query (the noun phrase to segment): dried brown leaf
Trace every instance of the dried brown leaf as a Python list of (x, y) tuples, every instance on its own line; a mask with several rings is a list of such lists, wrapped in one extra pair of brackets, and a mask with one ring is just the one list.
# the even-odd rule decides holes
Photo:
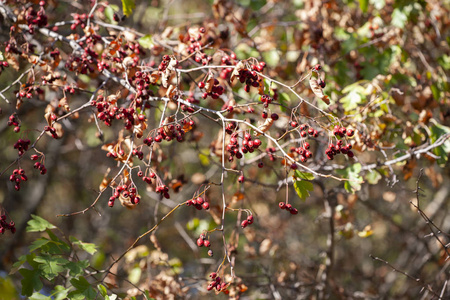
[(310, 82), (309, 80), (310, 86), (315, 95), (323, 101), (328, 105), (330, 104), (330, 101), (327, 95), (324, 94), (322, 89), (319, 85), (318, 81), (315, 78), (311, 77)]
[(255, 131), (255, 136), (259, 136), (263, 133), (261, 133), (262, 131), (264, 133), (266, 132), (270, 129), (274, 122), (275, 121), (271, 118), (267, 118), (263, 124), (258, 127), (258, 128), (261, 132), (259, 132)]

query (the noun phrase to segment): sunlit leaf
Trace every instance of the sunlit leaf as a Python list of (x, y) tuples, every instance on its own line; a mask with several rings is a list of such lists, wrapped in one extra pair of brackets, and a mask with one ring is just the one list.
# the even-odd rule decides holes
[(35, 215), (31, 215), (32, 219), (33, 220), (28, 221), (28, 225), (26, 229), (27, 232), (41, 232), (46, 230), (47, 229), (52, 229), (56, 228), (55, 226), (44, 219), (40, 217)]
[(302, 179), (303, 180), (313, 180), (315, 178), (313, 174), (311, 173), (306, 172), (302, 172), (298, 170), (297, 169), (294, 173), (294, 178), (296, 178), (296, 180)]
[(146, 35), (137, 40), (142, 47), (149, 49), (152, 49), (154, 45), (153, 39), (152, 35)]
[(296, 192), (300, 199), (304, 200), (311, 194), (308, 192), (313, 191), (313, 185), (311, 182), (303, 180), (294, 180), (294, 188)]
[(359, 0), (359, 2), (360, 8), (363, 13), (366, 13), (368, 9), (369, 0)]
[(131, 15), (133, 10), (135, 7), (135, 1), (133, 0), (122, 0), (122, 6), (125, 17), (126, 15), (127, 17)]
[(380, 173), (374, 170), (371, 171), (371, 172), (365, 175), (365, 178), (369, 184), (377, 184), (382, 177)]
[(392, 19), (391, 23), (392, 25), (400, 28), (404, 28), (405, 25), (407, 20), (407, 16), (401, 9), (397, 8), (395, 8), (392, 14)]
[(73, 244), (78, 246), (79, 247), (83, 250), (87, 252), (92, 255), (93, 254), (97, 251), (97, 245), (96, 245), (92, 243), (86, 243), (79, 240), (72, 236), (71, 235), (70, 239)]
[(361, 170), (361, 165), (360, 163), (356, 163), (342, 170), (337, 170), (336, 172), (344, 177), (348, 179), (348, 181), (345, 181), (344, 186), (347, 191), (351, 193), (353, 193), (361, 189), (361, 183), (363, 182), (362, 178), (359, 174)]

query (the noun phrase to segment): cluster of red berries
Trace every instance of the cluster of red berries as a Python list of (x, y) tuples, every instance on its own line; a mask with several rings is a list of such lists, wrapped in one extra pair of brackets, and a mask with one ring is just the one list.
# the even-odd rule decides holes
[(351, 143), (346, 145), (347, 146), (343, 146), (343, 142), (342, 140), (338, 140), (336, 144), (337, 145), (330, 143), (328, 147), (325, 151), (328, 160), (333, 160), (335, 155), (339, 154), (340, 153), (348, 155), (350, 158), (354, 157), (354, 153), (351, 151), (352, 147)]
[(120, 197), (121, 196), (124, 198), (129, 198), (132, 204), (136, 204), (140, 203), (140, 196), (137, 195), (137, 190), (135, 187), (124, 185), (119, 185), (115, 190), (113, 196), (112, 195), (109, 199), (108, 204), (109, 207), (113, 207), (116, 199)]
[(15, 223), (16, 222), (12, 221), (8, 223), (6, 221), (6, 215), (2, 214), (0, 217), (0, 233), (3, 234), (7, 231), (5, 230), (11, 230), (12, 235), (13, 234), (16, 232)]
[[(217, 79), (214, 79), (213, 87), (212, 87), (210, 92), (204, 92), (202, 96), (203, 99), (205, 99), (209, 96), (214, 99), (217, 99), (224, 93), (225, 89), (219, 82)], [(198, 87), (201, 89), (205, 88), (206, 84), (202, 81), (198, 83)]]
[(15, 41), (14, 40), (9, 42), (8, 42), (5, 47), (5, 53), (22, 54), (22, 52), (18, 47)]
[[(194, 104), (198, 104), (199, 102), (200, 101), (194, 98), (194, 94), (191, 92), (189, 92), (189, 94), (187, 98), (185, 100), (186, 102)], [(182, 111), (184, 111), (190, 113), (194, 113), (195, 111), (196, 110), (192, 107), (188, 105), (182, 104), (180, 107)]]
[(148, 175), (150, 176), (144, 176), (144, 173), (142, 171), (138, 171), (137, 174), (137, 176), (142, 178), (142, 180), (148, 184), (151, 184), (152, 183), (152, 179), (155, 179), (157, 177), (155, 173), (152, 172)]
[(56, 139), (57, 137), (58, 139), (58, 136), (55, 128), (51, 126), (45, 126), (44, 129), (46, 132), (51, 132), (49, 133), (53, 136), (52, 137)]
[(188, 126), (194, 126), (195, 122), (192, 120), (187, 121), (183, 119), (184, 120), (180, 121), (181, 125), (179, 124), (174, 125), (174, 124), (165, 125), (164, 127), (158, 128), (157, 133), (157, 134), (154, 138), (150, 137), (146, 139), (144, 139), (144, 143), (148, 145), (149, 146), (151, 145), (153, 141), (159, 143), (160, 143), (164, 140), (169, 142), (175, 139), (179, 142), (182, 142), (184, 139), (185, 131), (183, 127), (188, 121)]
[(202, 247), (204, 246), (208, 248), (211, 246), (211, 243), (205, 234), (200, 234), (199, 238), (197, 239), (196, 243), (198, 247)]
[[(96, 107), (98, 112), (97, 118), (104, 122), (104, 125), (111, 126), (112, 120), (115, 119), (119, 120), (122, 119), (125, 121), (125, 128), (130, 131), (135, 123), (135, 109), (132, 107), (128, 108), (119, 108), (115, 103), (113, 104), (107, 101), (103, 96), (104, 95), (99, 95), (96, 100), (91, 101), (91, 105)], [(145, 121), (145, 116), (143, 115), (137, 115), (138, 121)]]
[(266, 147), (266, 152), (270, 160), (271, 161), (275, 161), (276, 159), (274, 155), (275, 151), (276, 153), (276, 148), (274, 147), (268, 147), (267, 149)]
[(223, 283), (221, 277), (217, 276), (217, 274), (216, 272), (212, 272), (209, 276), (212, 280), (213, 281), (210, 281), (207, 287), (207, 290), (210, 291), (215, 288), (217, 292), (223, 291), (230, 285), (224, 281)]
[(260, 77), (255, 71), (262, 72), (266, 66), (265, 62), (260, 62), (259, 64), (255, 65), (253, 64), (251, 65), (252, 71), (245, 69), (239, 71), (239, 80), (241, 83), (245, 83), (245, 85), (244, 89), (247, 93), (250, 92), (250, 88), (253, 86), (254, 87), (259, 87), (261, 78)]
[[(237, 58), (235, 53), (231, 53), (230, 55), (224, 55), (221, 60), (222, 65), (234, 65), (236, 62), (236, 58)], [(229, 79), (232, 72), (233, 72), (233, 68), (229, 67), (230, 68), (225, 68), (221, 69), (220, 75), (219, 75), (221, 79), (227, 80)]]
[[(68, 69), (73, 72), (78, 72), (84, 74), (93, 73), (95, 69), (94, 68), (98, 55), (91, 47), (86, 46), (81, 56), (71, 55), (67, 60), (65, 66)], [(93, 42), (89, 45), (93, 46)]]
[(298, 209), (294, 208), (291, 204), (283, 202), (280, 202), (279, 204), (279, 208), (282, 209), (284, 209), (288, 211), (292, 214), (294, 215), (298, 214)]
[(318, 131), (311, 127), (309, 128), (308, 124), (303, 124), (299, 126), (300, 133), (301, 137), (305, 138), (308, 134), (309, 135), (316, 138), (318, 137)]
[(244, 228), (248, 226), (249, 225), (253, 224), (254, 220), (254, 219), (253, 215), (248, 215), (248, 217), (244, 220), (241, 222), (241, 227)]
[[(230, 162), (234, 160), (234, 155), (237, 159), (241, 159), (243, 156), (243, 152), (244, 154), (249, 153), (253, 153), (255, 149), (259, 148), (262, 142), (258, 139), (252, 140), (252, 136), (248, 133), (244, 133), (244, 138), (242, 142), (242, 146), (240, 150), (239, 147), (237, 133), (232, 133), (231, 136), (229, 143), (226, 148), (230, 155), (228, 159)], [(233, 123), (229, 123), (227, 126), (231, 124)]]
[(170, 194), (168, 193), (169, 189), (168, 186), (167, 186), (163, 184), (160, 185), (156, 187), (156, 192), (159, 193), (167, 199), (170, 199)]
[(15, 113), (11, 115), (10, 114), (7, 124), (9, 126), (15, 126), (14, 128), (14, 132), (16, 132), (16, 133), (20, 131), (20, 121)]
[(64, 88), (64, 92), (72, 94), (76, 93), (75, 92), (75, 88), (69, 85), (65, 85)]
[(228, 134), (232, 134), (233, 132), (237, 127), (237, 126), (236, 122), (231, 122), (227, 124), (225, 128), (225, 132)]
[(333, 130), (333, 133), (334, 135), (342, 138), (343, 137), (346, 135), (349, 137), (353, 137), (355, 132), (354, 131), (353, 129), (346, 129), (346, 127), (342, 127), (338, 125), (336, 125)]
[[(291, 153), (297, 153), (299, 156), (299, 158), (302, 163), (306, 163), (308, 159), (312, 157), (313, 155), (311, 151), (309, 151), (310, 147), (310, 143), (306, 142), (302, 146), (295, 148), (296, 147), (291, 147)], [(292, 169), (297, 169), (297, 164), (295, 163), (294, 162), (291, 166)]]
[(28, 32), (33, 35), (36, 26), (39, 27), (43, 27), (47, 26), (48, 22), (48, 18), (45, 14), (44, 6), (46, 2), (42, 1), (40, 3), (40, 8), (37, 12), (32, 6), (28, 8), (25, 14), (25, 18), (27, 22), (28, 28)]
[(158, 69), (160, 72), (164, 72), (166, 69), (171, 59), (169, 55), (165, 55), (162, 57), (162, 61), (158, 67)]
[(24, 98), (31, 99), (33, 95), (32, 92), (34, 91), (36, 95), (43, 94), (44, 92), (40, 87), (27, 84), (26, 84), (18, 91), (16, 91), (16, 98), (17, 96), (18, 100), (22, 100)]
[(88, 15), (84, 13), (82, 14), (74, 14), (73, 16), (74, 22), (70, 27), (72, 31), (76, 29), (79, 25), (83, 30), (85, 28), (86, 24), (86, 23), (88, 16)]
[(18, 139), (16, 143), (14, 145), (14, 149), (17, 149), (18, 151), (18, 155), (21, 156), (27, 151), (29, 146), (31, 143), (32, 142), (28, 139), (22, 140), (24, 139)]
[(10, 181), (15, 183), (15, 190), (18, 191), (20, 190), (20, 183), (23, 181), (27, 181), (28, 179), (25, 173), (24, 169), (14, 169), (12, 174), (10, 175), (9, 179)]
[(3, 69), (9, 67), (9, 63), (6, 61), (0, 61), (0, 74), (1, 74)]
[(206, 28), (203, 27), (199, 28), (199, 34), (196, 36), (192, 35), (194, 34), (189, 34), (190, 37), (189, 40), (190, 43), (187, 49), (188, 54), (197, 53), (194, 58), (194, 59), (197, 63), (201, 63), (200, 62), (204, 65), (208, 64), (212, 59), (212, 57), (200, 52), (202, 49), (203, 44), (201, 40), (203, 39), (203, 36), (206, 32)]
[(268, 95), (264, 94), (260, 96), (261, 103), (262, 101), (263, 103), (265, 108), (267, 108), (271, 102), (272, 103), (274, 100), (274, 99)]
[(133, 148), (132, 155), (138, 157), (138, 159), (142, 160), (144, 155), (143, 152), (144, 151), (142, 151), (137, 148), (135, 148), (134, 150)]
[(148, 88), (149, 88), (150, 84), (150, 76), (146, 73), (138, 71), (137, 71), (134, 76), (134, 84), (136, 88), (137, 92), (136, 93), (136, 104), (140, 107), (144, 102), (150, 95)]
[(197, 197), (196, 199), (188, 200), (186, 203), (187, 206), (194, 206), (196, 209), (201, 210), (203, 209), (208, 210), (210, 206), (209, 202), (208, 202), (202, 197)]
[(40, 170), (40, 174), (43, 175), (45, 175), (47, 172), (47, 170), (44, 164), (39, 162), (36, 162), (33, 167), (36, 169), (39, 169)]

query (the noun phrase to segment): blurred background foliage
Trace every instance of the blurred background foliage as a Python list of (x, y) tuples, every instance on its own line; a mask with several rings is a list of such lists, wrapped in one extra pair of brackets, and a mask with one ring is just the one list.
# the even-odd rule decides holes
[[(364, 183), (352, 187), (332, 179), (316, 178), (311, 196), (301, 201), (292, 186), (287, 193), (280, 181), (285, 176), (278, 160), (274, 162), (264, 159), (265, 167), (260, 169), (254, 164), (245, 166), (246, 181), (244, 190), (236, 183), (237, 175), (229, 174), (225, 191), (230, 206), (251, 208), (257, 221), (251, 227), (241, 230), (236, 214), (227, 214), (225, 235), (238, 240), (238, 247), (233, 249), (236, 274), (243, 285), (234, 297), (244, 299), (309, 299), (325, 297), (332, 299), (433, 299), (433, 294), (422, 286), (429, 284), (434, 292), (449, 297), (449, 261), (445, 250), (430, 234), (429, 227), (410, 202), (416, 203), (416, 181), (422, 168), (420, 208), (444, 232), (438, 236), (448, 246), (450, 229), (449, 206), (449, 164), (450, 140), (424, 154), (401, 160), (389, 166), (384, 163), (435, 141), (450, 131), (449, 81), (450, 57), (450, 3), (442, 0), (420, 1), (349, 0), (337, 1), (266, 1), (261, 0), (231, 1), (230, 0), (136, 1), (132, 14), (117, 24), (111, 16), (116, 12), (123, 16), (123, 2), (108, 1), (102, 21), (134, 29), (148, 39), (140, 42), (151, 49), (157, 40), (166, 42), (159, 56), (149, 50), (149, 58), (159, 63), (161, 54), (171, 54), (179, 34), (184, 34), (189, 26), (200, 25), (214, 29), (222, 42), (209, 51), (213, 53), (217, 48), (233, 50), (239, 59), (260, 58), (268, 64), (267, 76), (291, 86), (316, 63), (323, 65), (327, 85), (324, 91), (332, 99), (329, 108), (322, 101), (316, 104), (358, 130), (355, 142), (357, 170), (349, 169), (351, 162), (342, 158), (326, 164), (316, 163), (317, 171), (364, 179)], [(221, 128), (207, 118), (195, 117), (198, 125), (190, 135), (187, 143), (165, 145), (161, 152), (165, 181), (183, 186), (169, 199), (159, 199), (153, 191), (144, 192), (141, 205), (130, 211), (117, 205), (111, 209), (106, 206), (108, 196), (104, 195), (94, 211), (66, 218), (57, 218), (56, 214), (78, 211), (88, 207), (96, 197), (99, 184), (108, 168), (117, 169), (113, 162), (105, 160), (95, 124), (86, 122), (89, 113), (80, 111), (80, 118), (63, 124), (67, 133), (61, 140), (43, 139), (38, 146), (46, 152), (47, 175), (39, 176), (30, 171), (29, 182), (17, 193), (4, 174), (0, 181), (0, 204), (19, 228), (15, 235), (8, 233), (1, 236), (0, 251), (0, 299), (20, 299), (20, 274), (7, 275), (14, 264), (40, 234), (25, 231), (31, 214), (39, 215), (58, 227), (67, 235), (98, 246), (94, 255), (82, 254), (96, 270), (105, 268), (139, 236), (150, 228), (177, 204), (190, 199), (203, 181), (220, 182), (220, 161), (211, 154), (210, 145)], [(221, 197), (220, 188), (212, 188), (206, 193), (212, 204), (211, 213), (186, 207), (179, 209), (158, 227), (151, 242), (147, 237), (114, 271), (118, 276), (109, 276), (108, 289), (124, 298), (139, 294), (129, 282), (150, 291), (150, 296), (159, 299), (224, 299), (231, 296), (206, 293), (207, 274), (216, 270), (223, 258), (222, 239), (219, 234), (211, 234), (213, 257), (207, 257), (205, 249), (196, 247), (195, 241), (203, 230), (215, 228)], [(42, 113), (47, 103), (58, 95), (48, 94), (46, 99), (32, 99), (24, 104), (19, 113), (23, 125), (21, 129), (33, 140), (45, 123)], [(15, 110), (1, 99), (0, 131), (1, 171), (17, 157), (12, 146), (18, 137), (6, 124), (7, 118)], [(67, 12), (88, 13), (89, 1), (49, 1), (49, 24), (72, 20)], [(329, 221), (324, 208), (325, 197), (332, 197), (336, 203), (333, 265), (326, 282), (322, 281), (328, 250)], [(80, 88), (92, 91), (98, 86), (99, 78), (69, 74)], [(21, 73), (7, 68), (0, 75), (0, 91), (11, 83)], [(299, 215), (292, 216), (278, 209), (278, 202), (285, 201), (287, 195), (299, 210)], [(89, 95), (80, 91), (71, 96), (71, 106), (77, 107), (89, 100)], [(118, 127), (103, 128), (106, 143), (115, 140)], [(295, 90), (306, 99), (313, 99), (313, 93), (301, 83)], [(368, 255), (381, 258), (420, 281), (413, 280)], [(157, 125), (162, 110), (154, 109), (149, 117), (150, 127)], [(233, 91), (243, 99), (256, 100), (258, 96), (246, 94), (238, 84)], [(299, 100), (287, 91), (281, 98), (290, 108)], [(8, 40), (6, 20), (2, 20), (1, 43)], [(43, 294), (48, 294), (56, 284), (44, 280)], [(310, 107), (300, 106), (301, 115), (316, 116)], [(32, 161), (22, 160), (21, 167), (32, 171)], [(69, 35), (70, 29), (61, 25), (60, 34)], [(223, 103), (210, 103), (217, 110)], [(109, 82), (105, 89), (118, 88)], [(273, 131), (283, 132), (283, 124)], [(38, 43), (46, 38), (36, 35)], [(312, 145), (319, 153), (321, 145)]]

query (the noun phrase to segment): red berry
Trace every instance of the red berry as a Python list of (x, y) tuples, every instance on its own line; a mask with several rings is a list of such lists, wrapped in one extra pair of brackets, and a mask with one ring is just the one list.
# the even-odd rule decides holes
[(239, 183), (243, 183), (245, 181), (245, 177), (242, 175), (238, 177), (238, 181)]
[(352, 129), (348, 129), (346, 133), (348, 135), (346, 136), (352, 137), (354, 134), (354, 130)]
[(284, 202), (279, 202), (279, 208), (281, 209), (285, 209), (286, 207), (286, 203)]
[(247, 221), (249, 225), (253, 223), (254, 221), (253, 215), (250, 215), (247, 217)]
[(210, 206), (208, 202), (204, 202), (202, 205), (203, 209), (208, 210)]
[(210, 241), (209, 240), (205, 240), (204, 242), (204, 246), (206, 247), (210, 247), (211, 245)]
[(199, 88), (202, 89), (205, 87), (205, 83), (203, 82), (199, 82), (198, 85)]
[(241, 227), (244, 228), (248, 226), (248, 220), (243, 220), (241, 223)]
[(198, 247), (202, 247), (204, 244), (204, 240), (202, 238), (198, 238), (197, 241), (197, 245)]

